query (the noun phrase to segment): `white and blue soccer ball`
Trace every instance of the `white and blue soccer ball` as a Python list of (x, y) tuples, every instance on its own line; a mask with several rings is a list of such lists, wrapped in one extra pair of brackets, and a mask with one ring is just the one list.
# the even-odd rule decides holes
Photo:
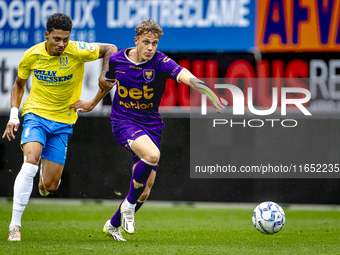
[(285, 223), (285, 213), (283, 209), (279, 205), (274, 202), (263, 202), (256, 207), (253, 212), (252, 219), (253, 224), (258, 231), (264, 234), (270, 235), (279, 232), (283, 227)]

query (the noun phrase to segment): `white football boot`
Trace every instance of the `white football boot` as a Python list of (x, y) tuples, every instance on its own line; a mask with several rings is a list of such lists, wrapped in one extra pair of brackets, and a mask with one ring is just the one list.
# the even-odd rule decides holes
[(130, 205), (126, 199), (122, 204), (120, 208), (121, 216), (121, 225), (124, 230), (129, 234), (131, 234), (131, 235), (135, 233), (135, 225), (134, 220), (135, 206), (137, 205)]
[(21, 227), (17, 225), (14, 226), (9, 230), (9, 234), (8, 241), (21, 241)]
[(114, 241), (126, 241), (121, 234), (121, 230), (120, 229), (113, 226), (112, 225), (110, 222), (110, 220), (108, 220), (104, 226), (103, 229), (103, 234), (104, 234), (113, 238)]

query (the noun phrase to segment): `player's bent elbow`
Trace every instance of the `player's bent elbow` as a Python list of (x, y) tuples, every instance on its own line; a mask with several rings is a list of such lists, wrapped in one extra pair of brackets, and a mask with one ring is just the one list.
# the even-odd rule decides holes
[(118, 52), (118, 48), (114, 45), (112, 45), (113, 50), (113, 54), (114, 53)]
[(118, 49), (115, 45), (111, 44), (109, 46), (108, 53), (112, 55), (113, 54), (119, 51), (118, 50)]

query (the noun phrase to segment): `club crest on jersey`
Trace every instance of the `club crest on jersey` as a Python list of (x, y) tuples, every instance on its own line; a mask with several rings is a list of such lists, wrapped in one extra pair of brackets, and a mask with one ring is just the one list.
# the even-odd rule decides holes
[(63, 66), (67, 66), (68, 64), (68, 57), (67, 56), (64, 56), (60, 57), (60, 65)]
[(144, 70), (143, 71), (143, 75), (144, 79), (148, 82), (152, 82), (150, 81), (154, 80), (155, 76), (155, 70), (153, 69), (146, 69)]

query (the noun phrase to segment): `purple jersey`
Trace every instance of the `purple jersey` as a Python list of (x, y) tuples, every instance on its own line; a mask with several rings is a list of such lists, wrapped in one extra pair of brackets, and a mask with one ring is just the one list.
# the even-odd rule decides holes
[(162, 96), (165, 90), (166, 80), (169, 78), (177, 80), (183, 68), (174, 61), (161, 52), (156, 51), (152, 59), (141, 63), (136, 63), (128, 57), (128, 51), (132, 49), (124, 49), (112, 55), (109, 62), (109, 70), (106, 74), (107, 79), (117, 79), (117, 87), (112, 105), (111, 121), (129, 120), (144, 125), (157, 128), (163, 128), (164, 126), (162, 119), (158, 111)]

